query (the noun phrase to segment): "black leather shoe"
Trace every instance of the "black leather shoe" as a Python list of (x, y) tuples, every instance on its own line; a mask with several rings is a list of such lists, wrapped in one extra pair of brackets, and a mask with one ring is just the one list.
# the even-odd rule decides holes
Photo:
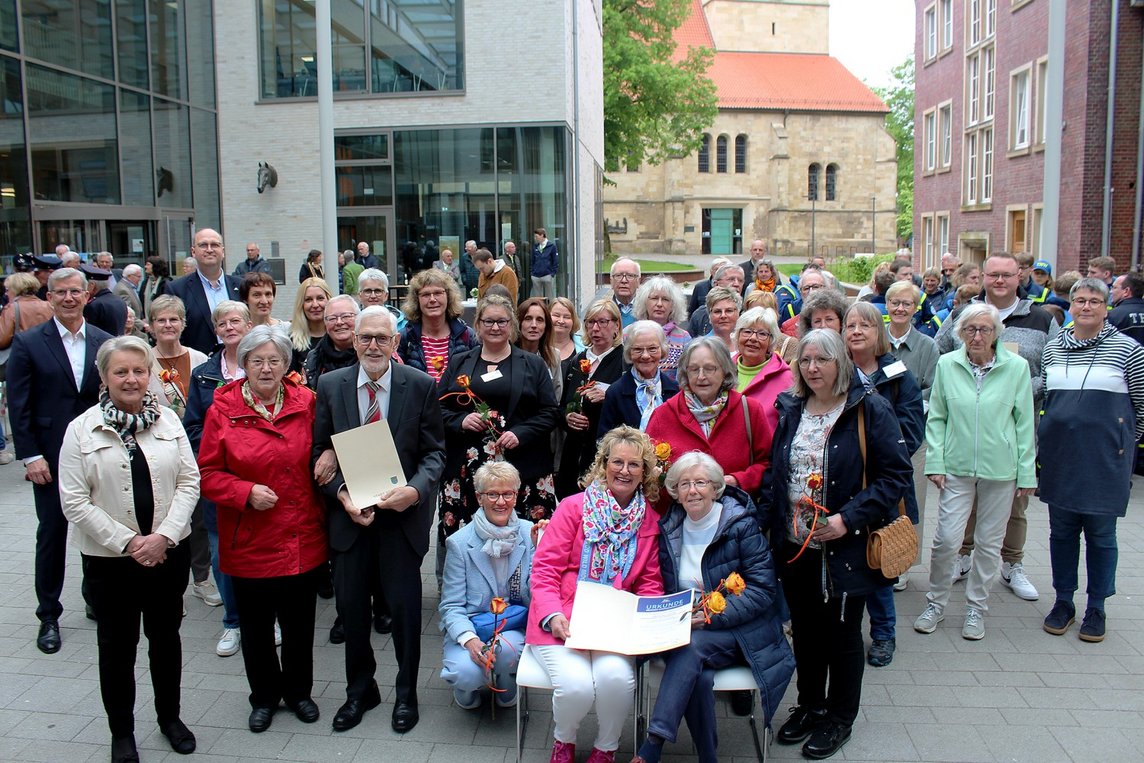
[(418, 722), (419, 718), (417, 706), (415, 702), (398, 701), (394, 708), (392, 716), (392, 727), (395, 732), (400, 733), (405, 733), (413, 729)]
[(339, 709), (333, 720), (332, 727), (334, 731), (345, 731), (356, 727), (361, 721), (366, 712), (380, 705), (381, 701), (379, 690), (375, 686), (363, 699), (349, 699)]
[(40, 625), (36, 642), (40, 651), (46, 654), (53, 654), (58, 652), (61, 647), (61, 639), (59, 629), (58, 621), (54, 620), (43, 620)]
[(833, 756), (849, 739), (851, 735), (851, 727), (832, 722), (819, 727), (802, 747), (802, 753), (805, 757), (813, 759), (824, 759)]
[(320, 718), (320, 712), (318, 707), (310, 698), (306, 698), (297, 702), (286, 702), (287, 706), (296, 716), (302, 723), (314, 723)]
[(754, 697), (753, 692), (746, 690), (740, 691), (733, 691), (730, 698), (731, 708), (735, 715), (743, 717), (750, 715), (753, 709), (754, 701)]
[(139, 758), (134, 737), (133, 735), (122, 737), (113, 737), (111, 748), (111, 759), (112, 763), (139, 763)]
[(320, 598), (327, 600), (334, 598), (335, 592), (332, 583), (328, 580), (319, 586), (317, 593)]
[(791, 708), (791, 716), (782, 726), (776, 736), (777, 741), (782, 744), (793, 744), (803, 741), (825, 722), (826, 716), (825, 710), (814, 710), (802, 706)]
[(379, 634), (388, 634), (392, 633), (392, 616), (385, 614), (380, 614), (375, 616), (374, 621), (374, 629)]
[(85, 615), (88, 620), (94, 621), (97, 619), (94, 608), (88, 603), (85, 607)]
[(184, 755), (193, 753), (196, 748), (196, 740), (193, 734), (180, 719), (159, 724), (159, 729), (163, 736), (167, 738), (172, 748), (176, 753)]
[(330, 630), (329, 637), (330, 644), (342, 644), (345, 640), (345, 633), (340, 619), (337, 619)]
[(250, 730), (255, 733), (260, 733), (266, 731), (270, 727), (273, 716), (277, 708), (263, 707), (256, 707), (251, 712), (248, 723)]

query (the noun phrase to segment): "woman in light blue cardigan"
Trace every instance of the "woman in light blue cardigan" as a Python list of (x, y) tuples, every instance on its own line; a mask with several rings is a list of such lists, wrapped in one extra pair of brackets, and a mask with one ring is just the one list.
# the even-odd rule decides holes
[[(442, 678), (453, 686), (455, 702), (465, 710), (477, 709), (481, 703), (480, 689), (494, 678), (497, 705), (511, 707), (517, 701), (516, 667), (524, 647), (526, 614), (530, 596), (530, 576), (533, 554), (533, 524), (517, 516), (515, 509), (521, 478), (515, 467), (506, 462), (488, 462), (479, 468), (473, 478), (481, 510), (475, 513), (470, 523), (448, 538), (440, 605), (440, 626), (444, 634)], [(490, 607), (494, 597), (502, 598), (510, 607), (497, 619), (506, 623), (496, 653), (491, 677), (488, 672), (486, 646), (491, 639), (493, 620)]]

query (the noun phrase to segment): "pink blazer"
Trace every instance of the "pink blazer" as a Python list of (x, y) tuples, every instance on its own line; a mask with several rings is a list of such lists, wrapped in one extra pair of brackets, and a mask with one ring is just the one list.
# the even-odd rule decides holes
[(758, 374), (748, 384), (741, 394), (760, 403), (768, 420), (773, 428), (777, 427), (778, 419), (778, 412), (774, 405), (778, 394), (790, 388), (793, 382), (793, 375), (790, 367), (777, 352), (773, 352)]
[[(534, 554), (531, 576), (531, 597), (525, 643), (537, 645), (558, 645), (564, 643), (540, 626), (541, 621), (556, 613), (563, 613), (570, 621), (584, 540), (582, 521), (584, 493), (569, 496), (560, 502)], [(658, 556), (658, 516), (649, 506), (637, 535), (635, 559), (627, 577), (613, 581), (613, 587), (640, 595), (658, 595), (664, 592)]]

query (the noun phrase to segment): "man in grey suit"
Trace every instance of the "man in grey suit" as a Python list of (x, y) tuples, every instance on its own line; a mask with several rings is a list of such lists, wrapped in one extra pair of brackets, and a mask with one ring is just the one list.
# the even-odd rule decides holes
[[(444, 429), (435, 384), (429, 375), (390, 361), (397, 335), (394, 319), (382, 306), (365, 308), (356, 319), (354, 341), (358, 364), (323, 374), (318, 382), (313, 457), (317, 478), (328, 500), (330, 540), (337, 606), (345, 631), (347, 698), (332, 722), (334, 731), (345, 731), (359, 724), (364, 713), (380, 704), (380, 693), (375, 680), (376, 662), (370, 642), (372, 614), (370, 597), (376, 580), (393, 619), (392, 634), (398, 665), (392, 728), (400, 734), (411, 730), (418, 721), (416, 686), (420, 654), (421, 612), (421, 564), (428, 547), (439, 482), (445, 463)], [(336, 461), (324, 456), (332, 447), (332, 434), (387, 419), (407, 485), (388, 491), (374, 506), (358, 507), (352, 503)]]

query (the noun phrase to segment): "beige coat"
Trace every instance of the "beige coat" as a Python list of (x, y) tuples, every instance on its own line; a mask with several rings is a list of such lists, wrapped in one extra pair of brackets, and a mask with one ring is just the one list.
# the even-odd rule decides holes
[[(75, 527), (73, 542), (82, 554), (105, 557), (123, 556), (128, 543), (140, 532), (135, 514), (129, 455), (119, 435), (104, 423), (98, 404), (89, 409), (68, 426), (60, 454), (58, 481), (64, 515)], [(155, 506), (153, 529), (175, 543), (189, 536), (191, 516), (199, 496), (199, 471), (187, 437), (177, 415), (169, 409), (163, 408), (159, 419), (148, 429), (137, 434), (137, 440), (146, 458), (151, 475)]]

